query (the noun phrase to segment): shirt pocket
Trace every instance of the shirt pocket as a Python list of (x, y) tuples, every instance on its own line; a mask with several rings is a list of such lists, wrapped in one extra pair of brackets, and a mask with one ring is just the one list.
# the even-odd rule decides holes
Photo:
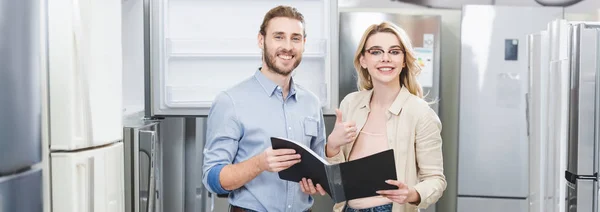
[(318, 121), (315, 119), (311, 117), (306, 117), (303, 121), (304, 141), (308, 144), (310, 144), (313, 138), (317, 139), (316, 138), (318, 134)]

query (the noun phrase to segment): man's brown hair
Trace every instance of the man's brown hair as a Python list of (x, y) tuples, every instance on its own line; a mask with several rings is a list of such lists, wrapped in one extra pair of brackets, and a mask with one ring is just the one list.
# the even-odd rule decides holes
[(304, 16), (295, 8), (293, 7), (280, 5), (268, 11), (265, 15), (262, 23), (260, 27), (260, 34), (264, 36), (266, 36), (266, 29), (268, 26), (269, 21), (274, 18), (280, 17), (284, 17), (297, 20), (301, 22), (303, 26), (303, 36), (306, 37)]

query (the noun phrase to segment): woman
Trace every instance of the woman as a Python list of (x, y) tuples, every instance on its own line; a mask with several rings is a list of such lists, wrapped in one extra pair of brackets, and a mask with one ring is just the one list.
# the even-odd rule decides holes
[(420, 71), (409, 38), (403, 30), (388, 21), (369, 27), (364, 33), (354, 58), (354, 64), (359, 76), (358, 83), (359, 91), (349, 94), (342, 100), (334, 129), (329, 136), (326, 148), (327, 159), (332, 163), (354, 160), (386, 150), (390, 148), (394, 150), (398, 182), (390, 179), (386, 183), (398, 186), (395, 190), (378, 191), (379, 196), (351, 200), (334, 206), (334, 211), (360, 211), (357, 209), (379, 209), (370, 211), (417, 211), (417, 208), (425, 208), (436, 202), (441, 196), (446, 187), (445, 177), (443, 171), (441, 124), (437, 115), (423, 99), (422, 89), (415, 78)]

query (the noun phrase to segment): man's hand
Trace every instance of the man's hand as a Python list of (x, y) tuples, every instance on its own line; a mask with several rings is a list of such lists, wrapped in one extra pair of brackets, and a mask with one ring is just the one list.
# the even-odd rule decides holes
[(259, 161), (259, 167), (261, 171), (278, 172), (286, 169), (290, 167), (295, 164), (300, 162), (300, 154), (295, 154), (295, 150), (291, 149), (280, 149), (274, 150), (270, 147), (260, 154)]
[(405, 184), (401, 182), (394, 180), (387, 180), (386, 183), (393, 185), (398, 186), (398, 189), (377, 191), (376, 194), (377, 193), (389, 199), (394, 202), (401, 204), (409, 203), (413, 203), (418, 204), (420, 201), (420, 196), (418, 192), (413, 188), (410, 188)]
[(317, 183), (316, 188), (313, 184), (311, 179), (302, 178), (302, 181), (299, 182), (301, 186), (301, 190), (306, 194), (310, 195), (314, 194), (318, 192), (322, 195), (325, 195), (326, 193), (322, 187), (321, 187), (319, 183), (318, 185)]
[(336, 109), (336, 120), (333, 131), (328, 137), (327, 147), (328, 149), (328, 153), (333, 152), (338, 153), (340, 147), (344, 145), (354, 141), (357, 136), (357, 130), (355, 122), (351, 121), (343, 122), (341, 110)]

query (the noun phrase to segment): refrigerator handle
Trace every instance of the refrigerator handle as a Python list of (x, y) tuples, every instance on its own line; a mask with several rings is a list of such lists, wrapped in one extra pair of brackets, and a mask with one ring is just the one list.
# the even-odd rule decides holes
[(146, 143), (146, 142), (150, 144), (149, 161), (148, 194), (147, 207), (146, 205), (147, 212), (156, 212), (155, 206), (156, 180), (155, 181), (156, 163), (156, 131), (147, 131), (143, 130), (139, 132), (140, 139), (140, 143)]
[(528, 138), (530, 135), (530, 107), (529, 109), (530, 103), (530, 93), (526, 93), (525, 96), (525, 108), (526, 126), (526, 131)]

